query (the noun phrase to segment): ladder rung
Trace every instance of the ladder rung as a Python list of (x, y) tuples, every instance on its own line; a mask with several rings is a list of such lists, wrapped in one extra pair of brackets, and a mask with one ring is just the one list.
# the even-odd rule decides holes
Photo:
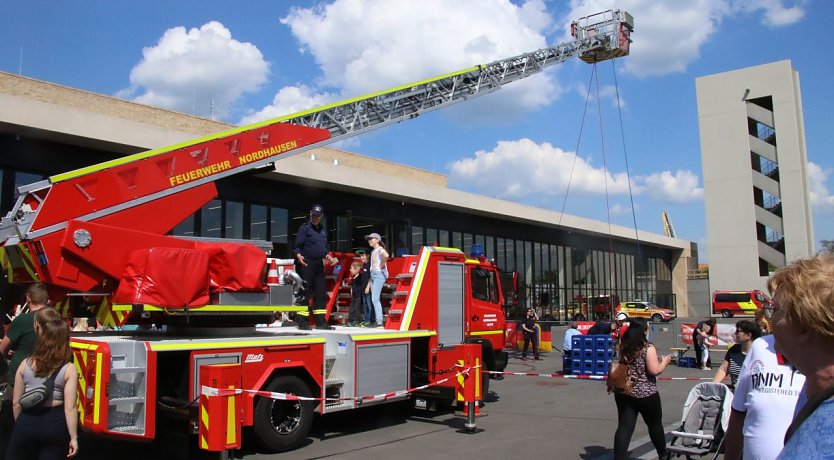
[(402, 279), (413, 278), (413, 273), (401, 273), (396, 276), (397, 279)]
[(402, 314), (402, 310), (396, 309), (398, 310), (395, 310), (389, 309), (388, 312), (389, 315), (400, 315)]
[(395, 291), (393, 294), (394, 297), (400, 297), (407, 296), (409, 293), (409, 291)]

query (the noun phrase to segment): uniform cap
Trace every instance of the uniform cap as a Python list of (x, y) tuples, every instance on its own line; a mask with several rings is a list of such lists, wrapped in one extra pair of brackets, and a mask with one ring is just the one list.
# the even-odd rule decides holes
[(368, 240), (375, 238), (381, 241), (382, 239), (382, 238), (378, 233), (374, 232), (375, 233), (371, 233), (365, 236), (365, 239)]
[(310, 211), (311, 216), (319, 217), (323, 215), (324, 213), (323, 207), (321, 205), (315, 204), (317, 205), (313, 205)]

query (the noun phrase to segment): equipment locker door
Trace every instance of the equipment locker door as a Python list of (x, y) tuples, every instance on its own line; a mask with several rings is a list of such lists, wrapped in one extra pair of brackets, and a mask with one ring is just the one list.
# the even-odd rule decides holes
[(460, 263), (439, 263), (438, 268), (438, 342), (442, 345), (450, 346), (462, 343), (464, 338), (464, 265)]

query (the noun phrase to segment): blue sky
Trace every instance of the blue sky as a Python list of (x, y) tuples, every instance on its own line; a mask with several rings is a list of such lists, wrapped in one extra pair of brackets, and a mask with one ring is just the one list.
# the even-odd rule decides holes
[(582, 131), (580, 124), (592, 67), (576, 59), (556, 66), (543, 74), (509, 86), (495, 94), (351, 139), (336, 147), (449, 175), (450, 187), (524, 203), (632, 227), (633, 222), (628, 182), (630, 176), (638, 228), (662, 234), (661, 211), (668, 211), (678, 237), (696, 241), (707, 260), (695, 77), (787, 59), (800, 74), (816, 240), (834, 239), (834, 158), (829, 151), (834, 139), (831, 111), (834, 52), (829, 46), (834, 3), (821, 0), (697, 0), (687, 1), (625, 0), (520, 1), (496, 0), (408, 0), (252, 1), (243, 3), (214, 0), (118, 2), (98, 0), (82, 1), (0, 0), (0, 70), (64, 85), (239, 124), (274, 117), (566, 41), (569, 20), (613, 7), (628, 10), (636, 20), (631, 56), (597, 65), (600, 102), (596, 104), (596, 81)]

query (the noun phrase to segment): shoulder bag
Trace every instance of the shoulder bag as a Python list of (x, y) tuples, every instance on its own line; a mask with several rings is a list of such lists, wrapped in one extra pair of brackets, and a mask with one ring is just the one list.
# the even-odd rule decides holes
[(64, 367), (62, 366), (59, 370), (52, 373), (47, 379), (42, 382), (27, 388), (21, 396), (19, 403), (23, 410), (32, 410), (41, 406), (44, 402), (50, 398), (54, 390), (54, 385), (57, 374)]
[(606, 382), (608, 394), (612, 393), (626, 395), (630, 395), (632, 390), (631, 385), (631, 381), (629, 377), (629, 364), (622, 362), (616, 363), (612, 362), (609, 368), (608, 377)]

